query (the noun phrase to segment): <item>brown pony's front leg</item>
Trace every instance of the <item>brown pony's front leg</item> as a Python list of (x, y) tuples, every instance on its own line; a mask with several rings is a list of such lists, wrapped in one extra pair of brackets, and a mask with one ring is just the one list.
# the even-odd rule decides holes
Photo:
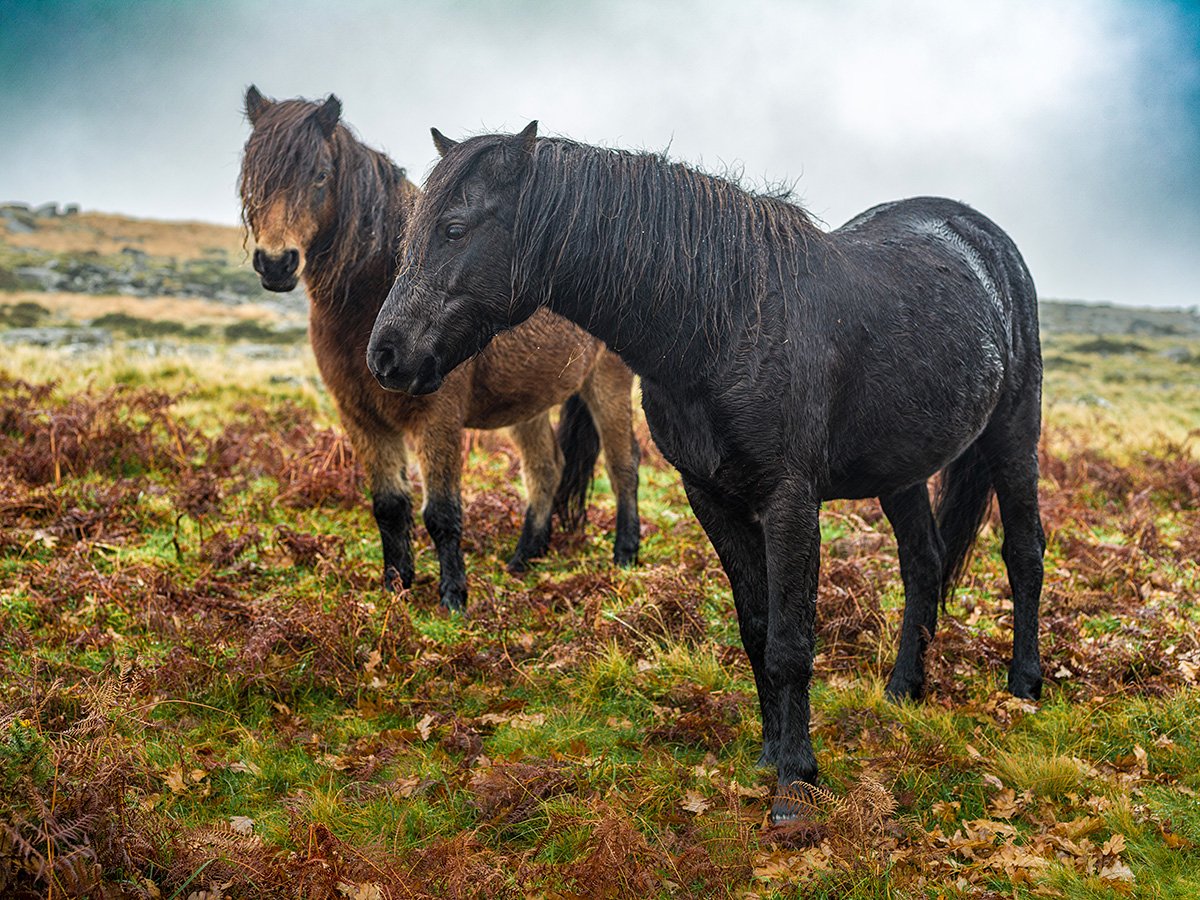
[(554, 498), (563, 472), (564, 458), (551, 426), (548, 413), (543, 412), (530, 419), (511, 427), (510, 433), (516, 444), (521, 460), (521, 469), (528, 505), (521, 534), (516, 549), (507, 564), (508, 571), (514, 573), (524, 572), (530, 560), (543, 556), (548, 551)]
[(439, 591), (441, 604), (451, 611), (465, 611), (467, 592), (465, 569), (461, 546), (462, 524), (460, 489), (462, 466), (462, 424), (439, 410), (438, 414), (430, 416), (425, 426), (416, 436), (418, 463), (423, 478), (425, 500), (422, 514), (425, 526), (434, 542), (440, 566)]
[(414, 574), (411, 540), (413, 524), (411, 492), (407, 474), (407, 461), (403, 435), (393, 434), (382, 438), (374, 434), (370, 439), (348, 427), (348, 433), (369, 474), (372, 498), (372, 510), (380, 535), (383, 559), (383, 579), (386, 590), (394, 590), (398, 583), (406, 589), (412, 586)]

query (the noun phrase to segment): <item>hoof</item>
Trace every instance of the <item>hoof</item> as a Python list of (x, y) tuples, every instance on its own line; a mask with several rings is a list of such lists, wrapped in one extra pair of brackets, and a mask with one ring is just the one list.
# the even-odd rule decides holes
[(459, 613), (466, 617), (466, 592), (465, 588), (453, 588), (442, 591), (440, 601), (440, 605), (451, 613)]
[(386, 566), (384, 573), (384, 589), (390, 592), (398, 590), (402, 588), (406, 590), (411, 588), (414, 578), (414, 571), (411, 569), (400, 571), (391, 566)]
[(507, 572), (514, 575), (521, 575), (528, 571), (530, 558), (523, 554), (516, 554), (508, 560), (505, 567)]
[(888, 700), (894, 702), (902, 702), (906, 700), (917, 701), (922, 699), (925, 692), (923, 679), (915, 679), (911, 677), (902, 677), (894, 670), (885, 689), (885, 695)]
[(638, 561), (638, 551), (635, 547), (632, 551), (622, 550), (619, 549), (614, 551), (613, 561), (616, 566), (622, 568), (631, 568), (637, 565)]
[(1035, 701), (1041, 699), (1043, 681), (1040, 670), (1032, 672), (1018, 672), (1014, 670), (1010, 670), (1008, 678), (1008, 692), (1017, 697)]
[(804, 782), (793, 782), (788, 788), (780, 785), (777, 789), (770, 812), (770, 825), (775, 826), (810, 820), (817, 806), (811, 785)]

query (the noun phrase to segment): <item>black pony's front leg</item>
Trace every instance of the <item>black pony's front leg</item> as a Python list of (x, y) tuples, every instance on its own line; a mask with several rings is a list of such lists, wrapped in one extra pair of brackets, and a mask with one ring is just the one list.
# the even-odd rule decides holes
[(684, 477), (684, 486), (693, 510), (717, 552), (732, 588), (741, 638), (754, 674), (763, 723), (763, 746), (760, 765), (774, 764), (779, 736), (779, 723), (771, 683), (766, 674), (764, 656), (768, 636), (766, 555), (762, 528), (745, 507), (695, 480)]
[(817, 766), (810, 736), (810, 713), (809, 692), (815, 648), (816, 606), (819, 566), (819, 498), (811, 486), (792, 481), (779, 485), (763, 521), (768, 579), (768, 632), (764, 657), (767, 676), (772, 684), (779, 725), (779, 740), (775, 755), (778, 777), (777, 795), (771, 810), (772, 821), (777, 823), (800, 816), (807, 793), (805, 785), (816, 784)]

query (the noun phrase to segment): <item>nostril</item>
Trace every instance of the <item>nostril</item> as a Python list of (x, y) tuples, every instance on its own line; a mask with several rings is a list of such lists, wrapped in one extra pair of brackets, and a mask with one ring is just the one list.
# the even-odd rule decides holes
[(297, 270), (299, 263), (299, 253), (297, 249), (290, 249), (285, 252), (283, 259), (284, 269), (288, 274), (292, 274)]
[(420, 384), (427, 384), (435, 380), (437, 369), (437, 360), (435, 356), (431, 354), (426, 356), (422, 361), (415, 378), (414, 382)]
[(265, 255), (261, 249), (256, 249), (253, 254), (252, 264), (255, 271), (260, 275), (264, 274), (265, 264)]
[(367, 355), (368, 368), (375, 377), (385, 376), (389, 374), (394, 367), (394, 354), (388, 346), (369, 348)]

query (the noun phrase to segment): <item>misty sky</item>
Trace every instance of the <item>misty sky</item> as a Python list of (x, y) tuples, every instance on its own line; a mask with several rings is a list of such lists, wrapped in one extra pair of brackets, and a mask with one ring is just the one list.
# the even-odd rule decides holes
[(791, 183), (804, 206), (832, 227), (878, 201), (934, 193), (968, 201), (1007, 229), (1022, 249), (1043, 296), (1174, 306), (1200, 305), (1200, 3), (1147, 0), (904, 0), (677, 2), (467, 2), (170, 2), (0, 2), (0, 200), (77, 202), (87, 209), (161, 218), (237, 222), (235, 183), (247, 126), (240, 111), (243, 91), (252, 82), (271, 97), (340, 95), (346, 120), (368, 144), (387, 151), (420, 182), (434, 158), (429, 125), (455, 136), (487, 130), (515, 130), (537, 117), (542, 133), (633, 149), (670, 150), (671, 157), (714, 172), (741, 171), (747, 185)]

